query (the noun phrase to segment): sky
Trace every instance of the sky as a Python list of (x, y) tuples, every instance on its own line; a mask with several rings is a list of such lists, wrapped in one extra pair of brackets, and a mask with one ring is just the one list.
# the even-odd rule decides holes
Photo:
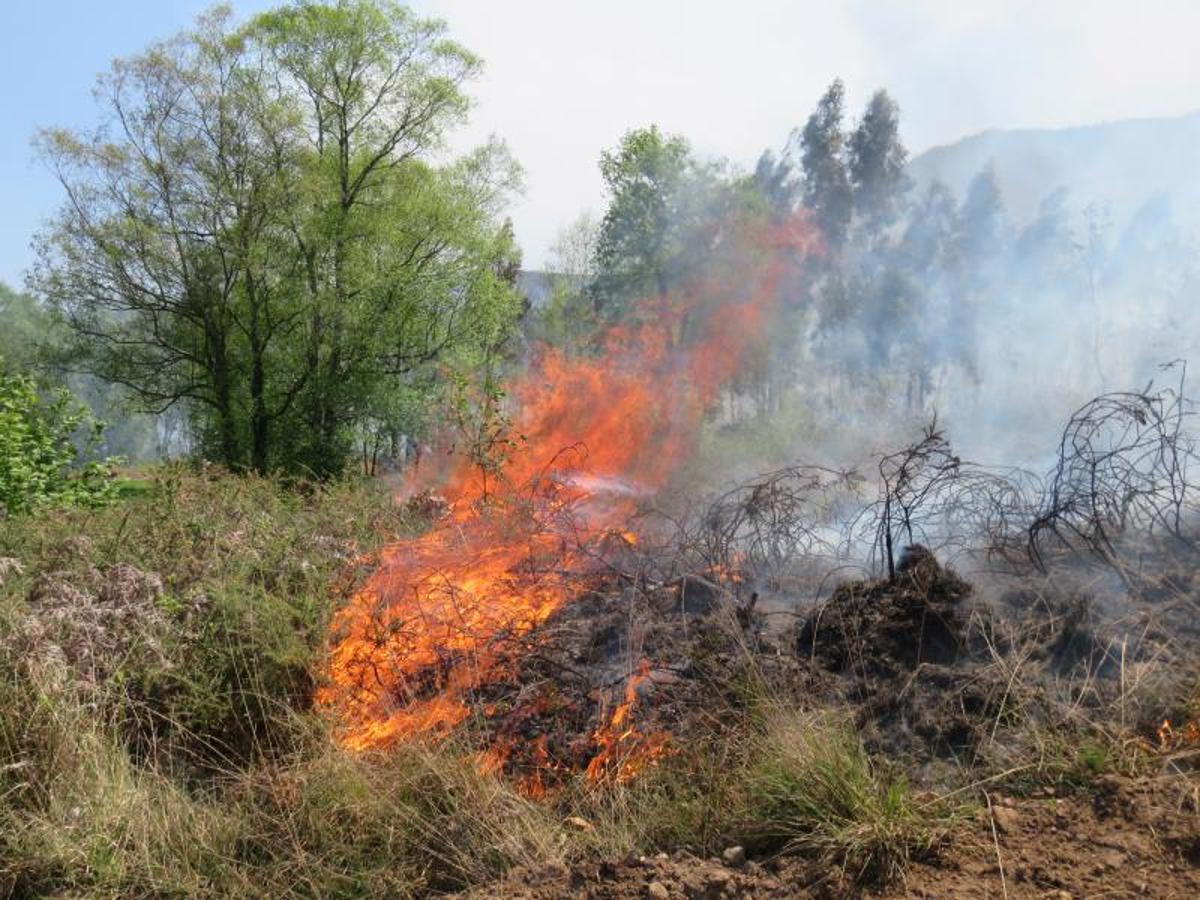
[[(914, 153), (988, 128), (1059, 127), (1135, 117), (1181, 115), (1200, 107), (1200, 60), (1193, 52), (1200, 26), (1200, 1), (1182, 0), (743, 0), (413, 0), (415, 10), (447, 20), (452, 36), (483, 57), (487, 68), (473, 87), (472, 121), (452, 138), (452, 148), (465, 149), (493, 133), (505, 139), (525, 171), (526, 192), (513, 202), (511, 213), (527, 267), (540, 267), (558, 231), (584, 211), (602, 212), (605, 200), (597, 163), (602, 149), (616, 145), (624, 130), (652, 123), (688, 138), (698, 153), (749, 168), (764, 148), (780, 148), (834, 77), (844, 78), (851, 113), (859, 111), (872, 91), (883, 86), (901, 103), (903, 136)], [(128, 55), (185, 27), (210, 3), (198, 0), (0, 0), (0, 82), (5, 126), (0, 131), (0, 280), (19, 287), (32, 260), (30, 238), (63, 199), (55, 180), (35, 158), (29, 142), (39, 126), (89, 127), (98, 117), (90, 92), (96, 76), (116, 57)], [(234, 11), (245, 16), (275, 4), (268, 0), (234, 0)]]

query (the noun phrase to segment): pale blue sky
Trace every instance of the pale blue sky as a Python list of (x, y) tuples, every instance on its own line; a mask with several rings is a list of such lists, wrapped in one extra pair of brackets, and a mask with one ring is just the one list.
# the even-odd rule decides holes
[[(600, 210), (603, 200), (596, 164), (601, 149), (616, 142), (624, 129), (653, 121), (689, 137), (698, 150), (749, 166), (762, 148), (779, 146), (836, 74), (846, 79), (851, 107), (855, 111), (875, 87), (886, 86), (902, 104), (904, 137), (915, 151), (990, 127), (1054, 127), (1138, 116), (1178, 115), (1200, 107), (1200, 65), (1192, 49), (1200, 26), (1200, 3), (1190, 0), (862, 0), (437, 0), (415, 0), (417, 10), (447, 19), (453, 35), (485, 58), (488, 70), (472, 91), (478, 100), (472, 123), (454, 142), (464, 147), (494, 132), (505, 138), (527, 171), (527, 191), (511, 211), (528, 266), (539, 266), (556, 231), (584, 209)], [(127, 55), (184, 27), (209, 4), (206, 0), (0, 0), (0, 95), (4, 126), (0, 134), (0, 279), (18, 286), (31, 259), (29, 238), (61, 199), (54, 180), (32, 158), (29, 140), (39, 125), (88, 126), (96, 117), (90, 93), (95, 77), (115, 57)], [(267, 0), (233, 0), (239, 16), (275, 5)]]
[[(115, 58), (137, 52), (154, 40), (176, 32), (212, 4), (204, 0), (7, 0), (0, 0), (0, 91), (3, 127), (0, 131), (0, 183), (3, 187), (3, 201), (0, 205), (0, 279), (14, 287), (22, 285), (23, 271), (32, 259), (29, 241), (42, 220), (52, 213), (61, 197), (57, 182), (35, 158), (29, 142), (37, 128), (53, 125), (84, 126), (95, 123), (97, 113), (90, 93), (96, 78)], [(237, 7), (249, 12), (270, 5), (264, 0), (246, 0)]]

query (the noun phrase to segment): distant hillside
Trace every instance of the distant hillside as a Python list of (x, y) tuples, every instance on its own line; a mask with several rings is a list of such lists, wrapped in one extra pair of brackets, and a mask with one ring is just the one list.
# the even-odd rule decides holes
[(1190, 229), (1200, 228), (1200, 111), (1176, 118), (1126, 120), (1090, 126), (1059, 129), (990, 130), (922, 153), (911, 160), (910, 171), (920, 190), (935, 178), (947, 183), (960, 198), (971, 178), (990, 161), (994, 161), (1010, 215), (1018, 225), (1032, 218), (1041, 199), (1060, 186), (1068, 187), (1072, 209), (1079, 210), (1094, 201), (1107, 204), (1113, 226), (1119, 231), (1152, 196), (1166, 194), (1175, 223)]

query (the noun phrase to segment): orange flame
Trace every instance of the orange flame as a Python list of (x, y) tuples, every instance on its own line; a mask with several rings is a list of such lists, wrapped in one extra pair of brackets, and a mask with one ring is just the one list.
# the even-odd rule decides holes
[[(622, 528), (636, 509), (639, 498), (662, 488), (691, 451), (699, 425), (721, 389), (762, 342), (786, 281), (818, 246), (806, 219), (798, 217), (781, 225), (742, 220), (726, 231), (722, 260), (697, 288), (639, 304), (631, 318), (639, 324), (612, 327), (603, 337), (599, 355), (574, 358), (547, 347), (511, 391), (517, 410), (515, 429), (526, 440), (505, 462), (499, 480), (490, 473), (486, 487), (477, 470), (460, 460), (445, 484), (448, 514), (427, 534), (386, 547), (374, 575), (333, 618), (329, 683), (318, 691), (317, 702), (340, 713), (339, 742), (351, 749), (379, 748), (417, 735), (443, 733), (468, 717), (475, 690), (506, 678), (541, 625), (574, 595), (578, 580), (592, 568), (592, 546), (607, 534), (621, 535), (627, 545), (637, 545), (638, 535)], [(627, 751), (632, 731), (612, 736), (632, 711), (636, 675), (609, 723), (595, 737), (600, 749), (589, 770), (606, 771), (614, 757)], [(480, 765), (498, 770), (505, 760), (503, 747), (486, 752)]]
[(650, 679), (649, 661), (643, 660), (637, 673), (630, 676), (626, 682), (623, 702), (617, 705), (607, 723), (593, 734), (593, 739), (598, 749), (586, 768), (586, 777), (593, 782), (610, 781), (618, 783), (628, 782), (641, 771), (661, 758), (666, 753), (669, 735), (661, 732), (643, 734), (628, 721), (638, 698), (637, 691), (639, 686)]
[(1157, 735), (1159, 742), (1159, 748), (1164, 751), (1174, 750), (1187, 745), (1200, 743), (1200, 719), (1194, 719), (1177, 729), (1173, 728), (1169, 719), (1164, 719), (1162, 723), (1157, 730)]

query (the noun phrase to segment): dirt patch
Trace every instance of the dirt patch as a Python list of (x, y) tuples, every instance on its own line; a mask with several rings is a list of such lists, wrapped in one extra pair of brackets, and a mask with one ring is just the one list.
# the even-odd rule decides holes
[(574, 866), (514, 870), (506, 878), (467, 896), (539, 900), (578, 898), (601, 900), (728, 898), (844, 898), (870, 896), (893, 898), (1050, 898), (1055, 899), (1103, 897), (1192, 898), (1200, 895), (1200, 826), (1194, 790), (1186, 790), (1181, 781), (1134, 781), (1113, 777), (1100, 780), (1094, 792), (1063, 797), (1049, 795), (1014, 799), (995, 794), (985, 795), (976, 815), (964, 821), (935, 859), (911, 864), (902, 882), (865, 895), (839, 870), (793, 857), (753, 860), (735, 866), (682, 853)]
[(1013, 799), (992, 795), (988, 807), (952, 842), (935, 865), (915, 864), (898, 896), (984, 898), (1003, 896), (1056, 898), (1119, 897), (1186, 898), (1200, 896), (1200, 861), (1190, 854), (1200, 836), (1194, 789), (1185, 789), (1182, 782), (1130, 781), (1113, 776), (1100, 780), (1096, 792), (1072, 796)]
[(560, 898), (586, 898), (590, 900), (667, 900), (672, 897), (693, 900), (720, 900), (736, 898), (808, 897), (812, 895), (759, 863), (751, 861), (737, 867), (728, 866), (719, 859), (702, 859), (686, 853), (645, 857), (632, 856), (622, 861), (564, 867), (551, 867), (535, 871), (518, 869), (503, 881), (470, 894), (470, 898), (501, 897), (516, 900), (556, 900)]

